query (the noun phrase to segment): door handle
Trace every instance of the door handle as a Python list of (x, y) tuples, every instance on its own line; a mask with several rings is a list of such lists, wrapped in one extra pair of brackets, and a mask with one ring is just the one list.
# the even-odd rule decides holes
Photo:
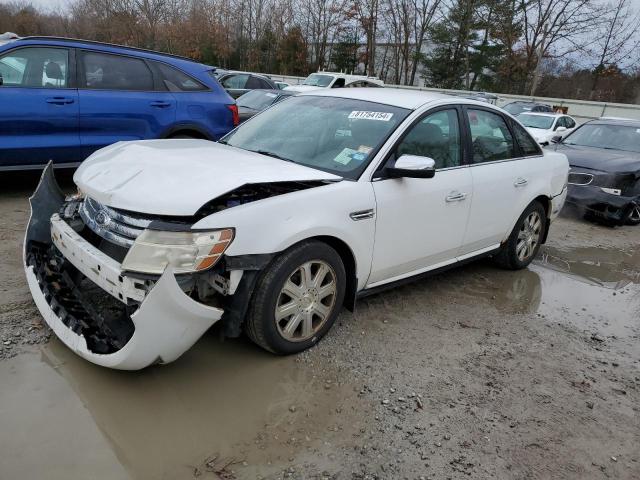
[(165, 108), (171, 106), (171, 104), (170, 102), (162, 101), (152, 101), (151, 103), (150, 101), (150, 106), (155, 107), (161, 108)]
[(528, 184), (528, 180), (524, 179), (526, 178), (519, 177), (515, 182), (514, 185), (516, 188), (521, 187), (522, 187)]
[(45, 101), (50, 104), (62, 105), (75, 103), (73, 98), (63, 97), (50, 97), (45, 99)]
[(449, 194), (445, 199), (446, 202), (451, 202), (462, 201), (466, 199), (467, 195), (466, 193), (463, 193), (455, 191)]

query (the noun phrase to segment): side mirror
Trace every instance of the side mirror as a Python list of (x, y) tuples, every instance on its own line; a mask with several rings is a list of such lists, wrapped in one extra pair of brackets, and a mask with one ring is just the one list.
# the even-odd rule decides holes
[(406, 154), (399, 157), (396, 161), (394, 167), (388, 167), (383, 171), (388, 178), (431, 178), (435, 176), (435, 162), (432, 158)]
[(562, 140), (562, 136), (560, 135), (556, 135), (551, 138), (551, 141), (554, 143), (560, 143)]
[(563, 126), (559, 126), (556, 128), (556, 132), (563, 132), (567, 130), (567, 128)]

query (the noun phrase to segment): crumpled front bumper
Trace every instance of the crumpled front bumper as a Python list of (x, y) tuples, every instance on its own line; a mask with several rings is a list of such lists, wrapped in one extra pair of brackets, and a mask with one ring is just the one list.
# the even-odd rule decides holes
[(629, 212), (636, 203), (640, 203), (640, 197), (619, 196), (604, 192), (600, 187), (591, 185), (577, 185), (569, 184), (566, 202), (574, 206), (595, 217), (611, 223), (619, 224), (623, 224), (626, 219)]
[[(35, 303), (46, 322), (62, 342), (79, 355), (95, 364), (116, 369), (135, 370), (159, 363), (168, 363), (174, 361), (193, 345), (223, 314), (223, 310), (197, 302), (182, 291), (172, 271), (168, 268), (149, 290), (141, 288), (141, 284), (135, 280), (122, 274), (119, 263), (106, 255), (80, 236), (56, 214), (65, 199), (54, 180), (52, 165), (45, 169), (37, 190), (31, 198), (31, 213), (24, 244), (24, 262), (27, 281)], [(119, 349), (106, 353), (100, 353), (92, 350), (84, 334), (80, 333), (86, 324), (87, 314), (95, 313), (92, 309), (82, 310), (82, 303), (73, 298), (73, 289), (60, 290), (59, 286), (41, 272), (48, 270), (48, 257), (33, 253), (43, 251), (47, 248), (54, 248), (84, 276), (107, 293), (134, 311), (129, 317), (133, 325), (133, 332)], [(98, 330), (101, 323), (96, 319)]]

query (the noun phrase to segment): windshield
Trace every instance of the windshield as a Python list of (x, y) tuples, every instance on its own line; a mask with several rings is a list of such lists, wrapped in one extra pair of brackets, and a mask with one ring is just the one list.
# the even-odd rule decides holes
[(310, 74), (304, 81), (301, 85), (307, 85), (321, 87), (328, 87), (335, 77), (328, 75), (314, 74)]
[(261, 153), (333, 173), (346, 178), (357, 179), (391, 132), (406, 118), (410, 111), (402, 108), (365, 101), (331, 97), (299, 96), (277, 104), (240, 126), (225, 137), (221, 142), (247, 150)]
[(238, 98), (236, 102), (239, 107), (243, 107), (258, 111), (262, 110), (274, 102), (278, 95), (272, 92), (257, 90), (252, 90)]
[(602, 148), (627, 151), (636, 152), (640, 153), (640, 128), (632, 126), (605, 124), (585, 124), (566, 137), (562, 143), (572, 145)]
[(554, 117), (538, 115), (526, 114), (520, 114), (517, 118), (525, 127), (543, 129), (551, 129), (554, 121)]

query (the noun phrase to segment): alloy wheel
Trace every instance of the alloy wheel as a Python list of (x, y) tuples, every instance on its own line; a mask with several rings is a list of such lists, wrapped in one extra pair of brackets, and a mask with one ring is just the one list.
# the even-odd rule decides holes
[(320, 260), (313, 260), (305, 263), (292, 272), (285, 282), (279, 294), (274, 312), (276, 325), (281, 336), (289, 341), (298, 342), (310, 339), (322, 328), (333, 310), (337, 293), (337, 284), (336, 275), (333, 269), (327, 262)]
[(524, 220), (518, 234), (516, 246), (516, 253), (520, 261), (523, 262), (527, 260), (533, 255), (538, 244), (539, 244), (542, 230), (542, 219), (538, 211), (532, 211)]

